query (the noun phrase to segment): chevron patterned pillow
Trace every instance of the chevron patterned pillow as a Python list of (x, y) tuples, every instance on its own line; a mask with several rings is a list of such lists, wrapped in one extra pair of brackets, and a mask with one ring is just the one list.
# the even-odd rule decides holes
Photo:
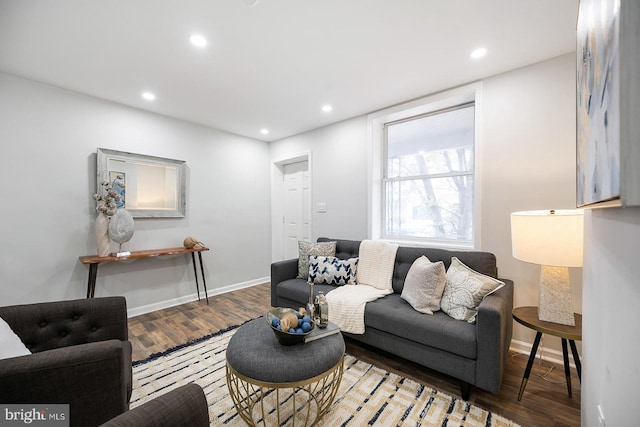
[(334, 257), (312, 255), (309, 258), (309, 276), (308, 281), (320, 284), (326, 284), (339, 286), (349, 284), (355, 284), (358, 260), (358, 257), (344, 260)]

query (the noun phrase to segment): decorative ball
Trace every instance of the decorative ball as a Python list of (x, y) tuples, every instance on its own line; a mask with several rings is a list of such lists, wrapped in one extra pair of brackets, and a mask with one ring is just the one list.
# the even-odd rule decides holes
[(281, 317), (280, 322), (281, 325), (283, 330), (288, 330), (297, 328), (299, 321), (297, 315), (292, 312), (287, 312), (286, 314)]
[(188, 236), (190, 237), (186, 237), (183, 242), (184, 247), (188, 249), (194, 248), (198, 242), (196, 238)]

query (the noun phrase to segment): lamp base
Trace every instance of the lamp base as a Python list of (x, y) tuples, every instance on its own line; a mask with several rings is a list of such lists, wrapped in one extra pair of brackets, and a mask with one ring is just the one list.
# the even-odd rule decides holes
[(538, 314), (539, 320), (572, 326), (575, 326), (575, 318), (572, 305), (571, 292), (569, 281), (568, 267), (562, 267), (548, 266), (542, 265), (539, 299)]

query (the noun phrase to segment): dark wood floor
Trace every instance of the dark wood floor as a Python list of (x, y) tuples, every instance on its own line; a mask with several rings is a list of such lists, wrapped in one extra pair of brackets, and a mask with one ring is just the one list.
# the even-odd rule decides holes
[[(130, 339), (133, 345), (133, 359), (138, 360), (230, 326), (237, 325), (261, 315), (271, 308), (269, 283), (217, 296), (210, 297), (210, 306), (203, 300), (182, 305), (131, 318), (129, 322)], [(510, 353), (501, 390), (497, 395), (473, 388), (470, 400), (474, 404), (510, 419), (525, 427), (580, 426), (580, 385), (576, 372), (572, 370), (573, 398), (568, 397), (563, 367), (544, 361), (536, 361), (522, 400), (518, 403), (517, 396), (528, 355)], [(352, 340), (347, 340), (347, 352), (360, 359), (455, 396), (460, 397), (458, 381), (409, 362), (364, 346)]]

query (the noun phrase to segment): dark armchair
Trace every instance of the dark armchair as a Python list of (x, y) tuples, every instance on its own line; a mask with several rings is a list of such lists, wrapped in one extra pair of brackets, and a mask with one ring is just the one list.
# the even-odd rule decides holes
[(0, 315), (33, 354), (0, 360), (0, 402), (21, 404), (28, 403), (57, 403), (70, 405), (70, 425), (87, 427), (100, 425), (128, 410), (132, 384), (131, 344), (128, 340), (128, 329), (126, 303), (125, 297), (109, 297), (0, 307)]
[(208, 405), (204, 392), (200, 386), (195, 383), (191, 383), (177, 388), (124, 413), (102, 425), (101, 427), (209, 427), (209, 420)]

